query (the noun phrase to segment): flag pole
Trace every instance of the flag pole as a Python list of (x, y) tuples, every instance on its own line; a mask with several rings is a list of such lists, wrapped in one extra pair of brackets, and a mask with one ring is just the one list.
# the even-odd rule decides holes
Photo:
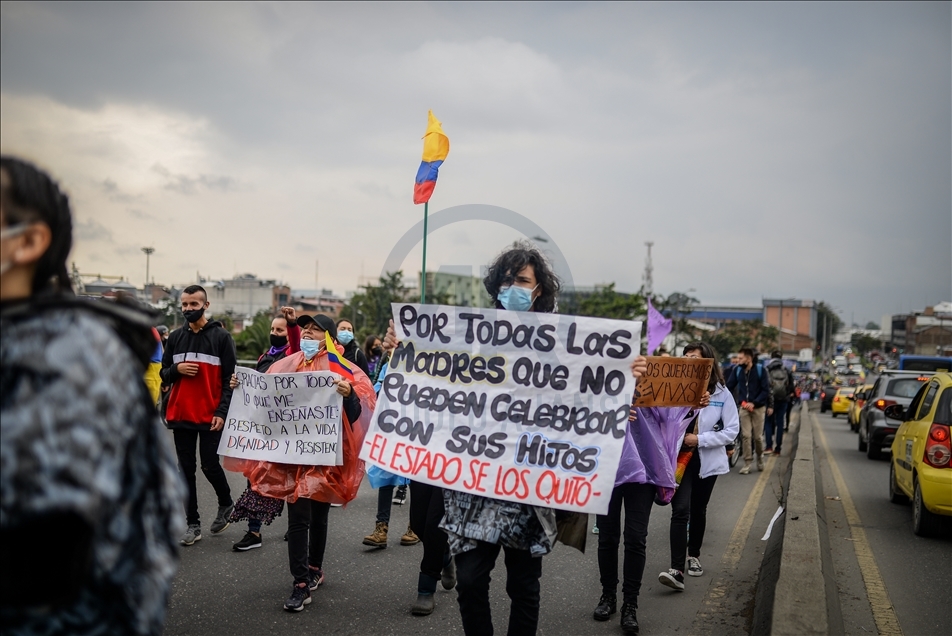
[(421, 287), (421, 304), (426, 304), (426, 260), (427, 240), (428, 218), (428, 201), (426, 201), (424, 209), (424, 225), (423, 248), (422, 266)]

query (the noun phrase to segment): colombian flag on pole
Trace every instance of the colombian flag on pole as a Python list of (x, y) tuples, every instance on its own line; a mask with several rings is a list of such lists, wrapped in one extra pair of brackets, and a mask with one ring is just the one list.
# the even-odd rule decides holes
[(325, 332), (326, 340), (326, 347), (329, 370), (342, 376), (342, 378), (352, 382), (354, 381), (354, 376), (349, 364), (344, 358), (342, 354), (337, 350), (331, 337), (329, 332)]
[(414, 189), (414, 204), (427, 203), (432, 195), (438, 176), (438, 170), (449, 153), (449, 140), (442, 129), (440, 121), (435, 118), (432, 111), (428, 111), (428, 124), (424, 138), (424, 144), (422, 161), (416, 177)]

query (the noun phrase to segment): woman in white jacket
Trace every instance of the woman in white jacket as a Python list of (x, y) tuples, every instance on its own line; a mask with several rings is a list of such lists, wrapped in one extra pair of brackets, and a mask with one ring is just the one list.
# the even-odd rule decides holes
[[(711, 358), (714, 362), (708, 388), (711, 395), (709, 405), (700, 411), (698, 418), (685, 435), (682, 448), (695, 448), (671, 503), (672, 509), (670, 532), (671, 562), (670, 569), (659, 575), (659, 582), (679, 591), (684, 591), (685, 555), (687, 551), (687, 575), (701, 576), (703, 572), (699, 559), (706, 523), (706, 511), (717, 477), (730, 471), (727, 446), (733, 443), (739, 429), (738, 411), (731, 393), (727, 390), (713, 348), (706, 343), (694, 342), (684, 348), (684, 358)], [(688, 525), (690, 521), (690, 541), (688, 537)]]

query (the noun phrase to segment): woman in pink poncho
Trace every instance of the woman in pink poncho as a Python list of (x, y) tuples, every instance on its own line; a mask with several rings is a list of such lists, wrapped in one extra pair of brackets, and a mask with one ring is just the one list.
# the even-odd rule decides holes
[[(245, 474), (256, 493), (288, 501), (288, 548), (290, 569), (295, 581), (291, 595), (283, 606), (287, 611), (300, 611), (311, 600), (310, 595), (324, 580), (322, 565), (326, 543), (328, 514), (331, 503), (347, 503), (355, 497), (364, 474), (364, 466), (358, 455), (375, 406), (375, 392), (367, 376), (359, 368), (353, 367), (354, 383), (342, 379), (337, 382), (337, 390), (343, 397), (342, 466), (309, 466), (224, 458), (224, 468)], [(297, 321), (301, 331), (301, 351), (274, 363), (268, 370), (268, 374), (329, 370), (325, 345), (325, 331), (336, 341), (336, 327), (328, 316), (300, 316)]]

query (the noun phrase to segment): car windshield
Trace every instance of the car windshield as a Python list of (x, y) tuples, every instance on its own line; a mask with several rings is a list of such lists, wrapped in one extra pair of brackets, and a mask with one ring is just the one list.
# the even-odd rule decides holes
[(848, 396), (853, 394), (855, 390), (854, 388), (841, 388), (839, 392), (841, 394), (839, 395)]
[(925, 380), (921, 380), (918, 378), (902, 378), (889, 381), (886, 388), (886, 395), (907, 398), (913, 398)]

